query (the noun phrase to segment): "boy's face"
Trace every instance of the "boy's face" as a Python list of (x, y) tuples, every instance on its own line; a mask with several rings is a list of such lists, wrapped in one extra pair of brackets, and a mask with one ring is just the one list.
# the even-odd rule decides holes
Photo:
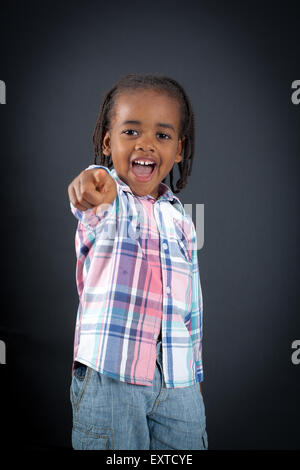
[[(111, 155), (114, 167), (120, 179), (127, 184), (135, 195), (142, 196), (149, 194), (157, 200), (159, 184), (168, 174), (175, 163), (181, 161), (182, 155), (183, 140), (179, 139), (179, 128), (180, 122), (179, 103), (170, 97), (152, 90), (125, 91), (116, 98), (114, 109), (114, 117), (111, 124), (111, 129), (104, 135), (102, 150), (105, 155)], [(156, 162), (152, 173), (148, 175), (150, 170), (133, 164), (133, 160), (146, 159)], [(126, 123), (126, 121), (137, 121), (133, 123)]]

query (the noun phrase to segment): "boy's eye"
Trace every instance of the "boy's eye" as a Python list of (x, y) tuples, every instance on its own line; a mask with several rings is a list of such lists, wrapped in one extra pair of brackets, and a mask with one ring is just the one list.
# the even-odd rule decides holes
[(128, 130), (125, 130), (124, 133), (131, 132), (137, 132), (131, 129)]
[[(164, 136), (163, 139), (164, 140), (166, 140), (166, 138), (168, 139), (172, 138), (167, 134), (163, 133), (158, 133), (159, 136)], [(132, 135), (133, 134), (128, 134), (126, 133), (136, 132), (137, 132), (137, 131), (130, 129), (123, 131), (124, 133), (128, 135)]]
[(159, 134), (159, 135), (164, 136), (168, 137), (166, 138), (169, 139), (170, 139), (170, 136), (168, 134), (160, 133)]

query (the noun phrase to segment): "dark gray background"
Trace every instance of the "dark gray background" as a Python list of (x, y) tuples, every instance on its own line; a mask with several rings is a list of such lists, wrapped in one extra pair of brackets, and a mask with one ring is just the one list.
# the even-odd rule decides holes
[(3, 442), (16, 448), (54, 449), (71, 447), (71, 406), (69, 400), (75, 321), (78, 302), (75, 280), (75, 261), (74, 240), (76, 221), (69, 209), (67, 185), (79, 172), (93, 162), (92, 132), (103, 95), (123, 74), (137, 72), (153, 72), (172, 76), (184, 86), (194, 107), (196, 122), (196, 147), (192, 174), (187, 188), (178, 195), (183, 203), (205, 204), (205, 241), (198, 255), (204, 305), (204, 336), (203, 340), (204, 378), (203, 387), (210, 449), (300, 449), (299, 428), (300, 367), (291, 363), (291, 343), (300, 337), (299, 304), (299, 193), (300, 107), (291, 103), (291, 82), (300, 78), (299, 45), (300, 41), (299, 12), (296, 2), (194, 2), (187, 0), (177, 5), (173, 2), (27, 1), (1, 3), (0, 51), (1, 59), (0, 79), (7, 85), (7, 104), (0, 107), (1, 137), (2, 266), (3, 282), (0, 335), (7, 345), (7, 364), (1, 367), (1, 398)]

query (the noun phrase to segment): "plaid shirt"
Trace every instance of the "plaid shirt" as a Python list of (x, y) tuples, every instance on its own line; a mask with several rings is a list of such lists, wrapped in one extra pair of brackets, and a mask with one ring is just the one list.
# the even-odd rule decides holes
[(160, 183), (160, 195), (156, 201), (151, 195), (141, 197), (134, 195), (129, 186), (120, 179), (115, 171), (99, 165), (91, 165), (86, 169), (103, 168), (113, 177), (117, 184), (117, 198), (100, 216), (93, 213), (92, 209), (81, 212), (70, 203), (72, 212), (78, 220), (75, 242), (77, 260), (76, 267), (76, 280), (79, 299), (74, 340), (73, 373), (76, 360), (104, 374), (121, 381), (139, 385), (152, 386), (156, 363), (156, 341), (161, 330), (164, 380), (167, 388), (187, 387), (203, 380), (202, 351), (202, 296), (198, 266), (196, 231), (192, 219), (185, 211), (180, 201), (166, 184)]

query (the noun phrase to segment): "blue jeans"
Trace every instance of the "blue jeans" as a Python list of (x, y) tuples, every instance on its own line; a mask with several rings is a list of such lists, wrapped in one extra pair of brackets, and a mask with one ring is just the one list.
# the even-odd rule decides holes
[(70, 389), (70, 393), (73, 415), (72, 442), (73, 449), (80, 450), (106, 450), (110, 449), (129, 450), (163, 450), (167, 449), (184, 450), (206, 450), (208, 446), (205, 409), (199, 383), (189, 387), (166, 389), (162, 371), (162, 348), (160, 340), (157, 345), (156, 367), (152, 386), (143, 386), (120, 381), (98, 372), (91, 368), (79, 363), (75, 368)]

